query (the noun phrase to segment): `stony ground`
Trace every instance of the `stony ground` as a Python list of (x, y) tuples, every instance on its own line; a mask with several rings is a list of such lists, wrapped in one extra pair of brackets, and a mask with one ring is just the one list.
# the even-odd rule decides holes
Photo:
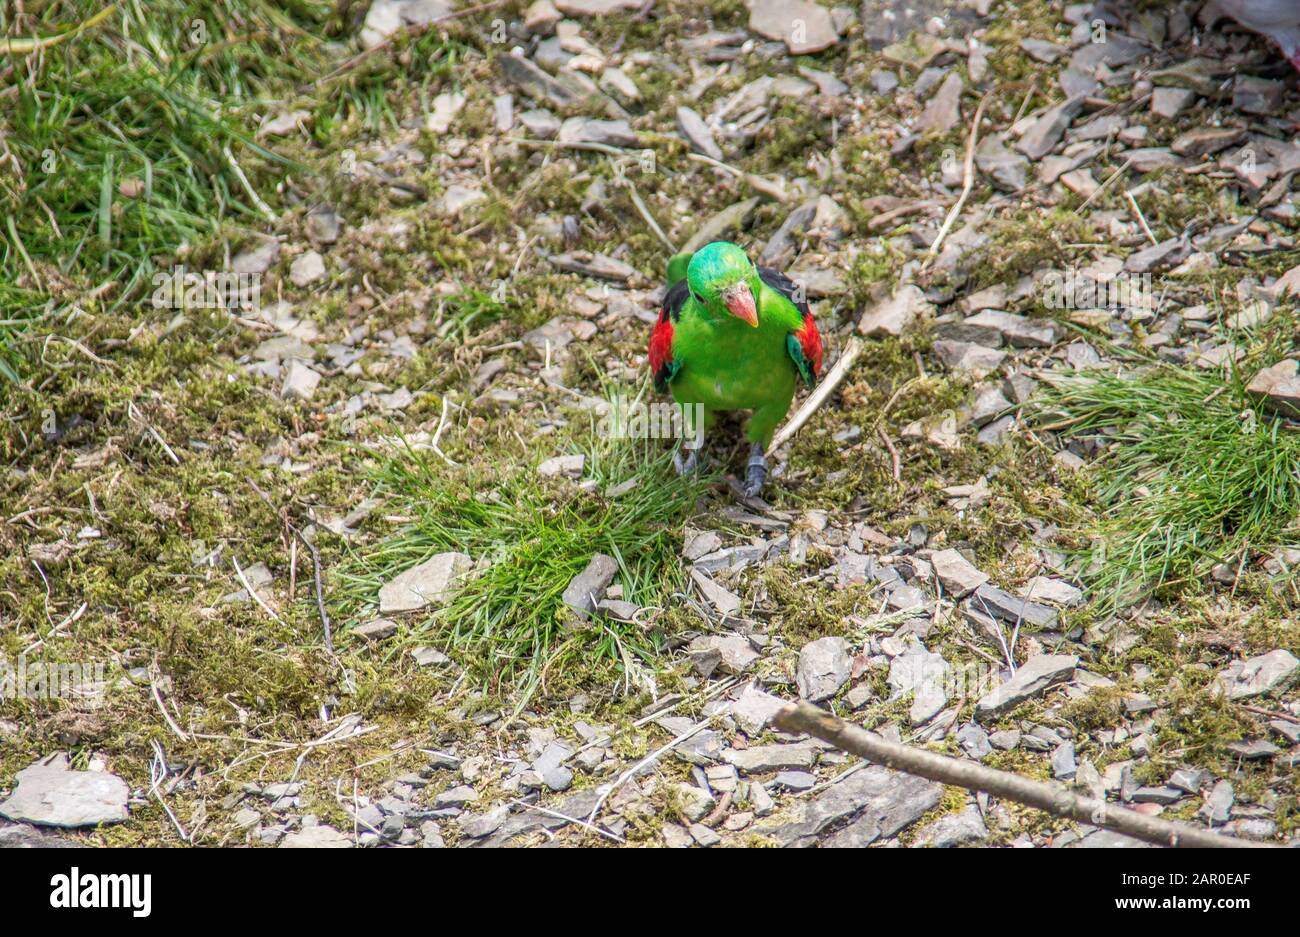
[[(1145, 812), (1272, 842), (1296, 842), (1300, 715), (1291, 521), (1281, 516), (1273, 542), (1202, 546), (1194, 572), (1130, 600), (1100, 586), (1096, 546), (1115, 503), (1097, 471), (1120, 438), (1037, 402), (1066, 376), (1165, 364), (1216, 387), (1240, 372), (1262, 414), (1295, 413), (1294, 315), (1300, 82), (1262, 38), (1230, 26), (1204, 27), (1193, 3), (1150, 4), (1124, 25), (1095, 26), (1085, 6), (976, 0), (832, 8), (806, 2), (639, 3), (626, 0), (490, 4), (431, 26), (455, 51), (453, 67), (387, 94), (393, 122), (322, 153), (311, 100), (266, 108), (263, 141), (316, 168), (262, 186), (277, 221), (228, 229), (172, 258), (190, 270), (239, 270), (262, 291), (242, 309), (151, 309), (107, 316), (98, 296), (42, 334), (37, 363), (6, 409), (0, 609), (7, 658), (109, 663), (105, 700), (0, 700), (1, 843), (305, 846), (709, 845), (1098, 846), (1119, 837), (871, 765), (768, 725), (781, 701), (808, 698), (884, 735), (1036, 778), (1054, 778)], [(778, 453), (765, 501), (736, 498), (742, 446), (725, 428), (710, 447), (713, 475), (687, 483), (671, 476), (661, 442), (630, 448), (599, 433), (607, 397), (644, 390), (645, 347), (670, 249), (728, 236), (806, 286), (833, 363), (855, 334), (867, 347), (825, 407)], [(401, 35), (451, 8), (380, 0), (358, 24), (354, 50), (399, 57)], [(1061, 292), (1065, 275), (1122, 293)], [(969, 177), (965, 153), (980, 114)]]

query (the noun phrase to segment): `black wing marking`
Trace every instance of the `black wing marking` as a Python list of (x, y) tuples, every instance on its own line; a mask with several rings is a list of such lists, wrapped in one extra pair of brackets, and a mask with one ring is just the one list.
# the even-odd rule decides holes
[(660, 317), (661, 322), (665, 316), (670, 317), (673, 322), (677, 321), (689, 295), (690, 291), (687, 280), (680, 280), (669, 289), (663, 300)]
[(797, 284), (785, 274), (772, 268), (759, 266), (757, 269), (761, 280), (769, 287), (781, 293), (795, 305), (802, 315), (807, 316), (811, 313), (803, 288)]

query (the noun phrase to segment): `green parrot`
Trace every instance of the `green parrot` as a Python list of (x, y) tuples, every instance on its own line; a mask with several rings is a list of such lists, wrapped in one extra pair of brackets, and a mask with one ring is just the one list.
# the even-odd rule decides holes
[[(670, 390), (678, 405), (702, 405), (707, 427), (717, 411), (752, 410), (745, 434), (752, 445), (744, 483), (746, 497), (755, 497), (762, 489), (768, 470), (765, 453), (775, 430), (788, 411), (799, 379), (812, 387), (822, 368), (822, 342), (808, 305), (796, 283), (778, 271), (754, 265), (738, 245), (721, 241), (708, 244), (694, 253), (674, 255), (668, 267), (669, 286), (650, 340), (649, 361), (657, 390)], [(678, 472), (685, 474), (698, 467), (698, 447), (683, 460), (680, 451), (674, 456)]]

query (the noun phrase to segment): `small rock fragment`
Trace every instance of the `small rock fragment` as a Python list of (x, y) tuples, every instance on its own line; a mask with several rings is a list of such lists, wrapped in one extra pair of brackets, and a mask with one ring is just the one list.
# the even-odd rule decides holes
[(940, 584), (948, 596), (959, 599), (963, 598), (989, 581), (989, 577), (975, 567), (956, 549), (946, 549), (932, 554), (930, 560)]
[(295, 258), (290, 268), (290, 280), (295, 286), (304, 287), (321, 279), (326, 275), (326, 270), (322, 256), (314, 250), (306, 252)]
[(44, 826), (68, 828), (90, 827), (121, 822), (128, 818), (127, 802), (131, 792), (125, 781), (109, 772), (72, 770), (67, 754), (56, 753), (17, 772), (13, 791), (9, 798), (0, 803), (0, 815), (10, 820)]
[(750, 7), (749, 29), (768, 39), (784, 42), (792, 55), (804, 55), (821, 51), (835, 44), (839, 38), (829, 9), (808, 0), (754, 0)]
[(860, 334), (868, 336), (884, 335), (899, 336), (909, 326), (919, 319), (933, 314), (934, 308), (919, 287), (909, 284), (902, 287), (889, 299), (868, 310), (859, 321), (857, 329)]
[(280, 392), (280, 396), (285, 400), (293, 399), (305, 401), (310, 400), (321, 380), (321, 374), (299, 360), (295, 359), (290, 361), (285, 373)]
[(572, 579), (562, 594), (562, 600), (565, 605), (580, 617), (585, 618), (591, 615), (597, 604), (603, 599), (610, 584), (618, 573), (619, 567), (615, 558), (598, 553), (593, 555), (584, 569)]
[(807, 701), (816, 703), (834, 696), (849, 680), (851, 673), (851, 661), (846, 640), (837, 636), (829, 636), (808, 643), (801, 649), (796, 676), (800, 696)]
[(1073, 655), (1040, 655), (1031, 658), (1017, 670), (1013, 677), (984, 696), (977, 702), (976, 713), (977, 718), (994, 718), (1016, 707), (1022, 702), (1072, 678), (1078, 663), (1078, 658)]
[(328, 825), (318, 824), (311, 826), (305, 826), (299, 831), (289, 833), (278, 843), (278, 848), (354, 848), (353, 838)]
[(457, 552), (444, 552), (404, 571), (382, 587), (379, 592), (380, 613), (414, 610), (435, 604), (443, 604), (450, 599), (462, 578), (472, 568), (472, 560), (468, 555)]
[(581, 454), (558, 456), (545, 460), (537, 466), (537, 473), (543, 477), (562, 477), (577, 478), (581, 476), (585, 465), (585, 456)]
[(1247, 387), (1247, 393), (1260, 400), (1270, 409), (1284, 416), (1296, 418), (1300, 416), (1300, 365), (1295, 359), (1284, 359), (1277, 363), (1258, 372)]
[(1237, 660), (1228, 665), (1219, 676), (1218, 683), (1231, 700), (1240, 700), (1263, 695), (1288, 685), (1300, 670), (1300, 661), (1287, 650), (1279, 648), (1267, 653), (1244, 660)]
[(723, 161), (724, 155), (714, 139), (713, 133), (697, 112), (687, 106), (678, 106), (676, 114), (678, 127), (686, 137), (694, 151), (717, 161)]

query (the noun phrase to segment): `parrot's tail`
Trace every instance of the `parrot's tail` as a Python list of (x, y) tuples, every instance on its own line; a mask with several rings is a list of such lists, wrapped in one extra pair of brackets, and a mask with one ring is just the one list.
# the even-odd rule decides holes
[(670, 259), (667, 270), (667, 280), (669, 288), (686, 278), (688, 265), (693, 255), (690, 251), (676, 254)]

